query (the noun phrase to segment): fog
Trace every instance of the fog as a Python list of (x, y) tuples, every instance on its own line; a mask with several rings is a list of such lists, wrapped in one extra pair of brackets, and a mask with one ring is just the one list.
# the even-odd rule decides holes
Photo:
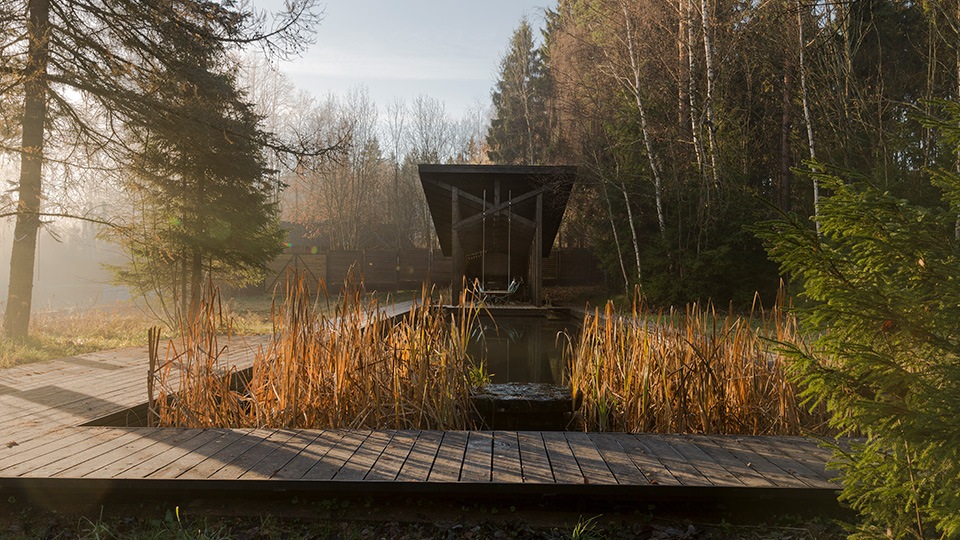
[[(111, 305), (130, 298), (129, 292), (124, 288), (112, 284), (110, 271), (103, 264), (120, 264), (125, 260), (118, 245), (95, 238), (99, 225), (86, 222), (60, 220), (46, 226), (39, 234), (35, 272), (33, 298), (34, 312), (71, 308), (87, 308)], [(12, 217), (0, 222), (0, 305), (5, 306), (10, 270), (10, 256), (13, 237), (14, 221)]]

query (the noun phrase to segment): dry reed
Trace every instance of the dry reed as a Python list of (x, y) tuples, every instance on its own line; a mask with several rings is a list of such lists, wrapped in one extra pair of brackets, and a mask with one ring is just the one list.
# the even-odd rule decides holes
[[(157, 395), (160, 424), (197, 427), (228, 426), (304, 428), (463, 429), (470, 426), (470, 406), (466, 372), (466, 348), (474, 310), (465, 307), (459, 317), (446, 316), (426, 290), (415, 307), (397, 321), (387, 316), (375, 301), (367, 302), (357, 288), (347, 287), (342, 300), (333, 311), (319, 309), (326, 298), (325, 291), (312, 298), (301, 275), (289, 281), (283, 305), (274, 310), (274, 331), (270, 344), (258, 352), (249, 380), (241, 385), (236, 373), (220, 365), (221, 352), (215, 332), (220, 328), (213, 298), (209, 294), (199, 314), (184, 332), (179, 346), (169, 348), (168, 359), (158, 373), (158, 388), (169, 390)], [(179, 393), (169, 392), (173, 367), (180, 373)]]
[(179, 336), (168, 341), (165, 362), (151, 361), (151, 374), (148, 380), (148, 390), (155, 390), (157, 394), (153, 402), (154, 409), (147, 416), (159, 426), (199, 427), (241, 426), (243, 396), (235, 390), (240, 380), (235, 368), (225, 362), (226, 346), (221, 346), (221, 340), (229, 343), (232, 336), (231, 319), (223, 317), (219, 291), (209, 282), (203, 293), (203, 298), (192, 318), (180, 320)]
[(596, 310), (585, 318), (580, 339), (569, 347), (568, 353), (571, 387), (584, 396), (581, 412), (584, 429), (604, 431), (696, 433), (777, 434), (823, 433), (827, 427), (824, 413), (809, 414), (797, 401), (797, 389), (785, 373), (786, 359), (775, 352), (770, 342), (799, 343), (801, 339), (795, 320), (784, 312), (779, 304), (768, 312), (758, 308), (747, 318), (731, 315), (719, 316), (713, 306), (689, 305), (684, 312), (653, 313), (636, 303), (628, 316), (620, 316), (608, 302), (602, 313)]

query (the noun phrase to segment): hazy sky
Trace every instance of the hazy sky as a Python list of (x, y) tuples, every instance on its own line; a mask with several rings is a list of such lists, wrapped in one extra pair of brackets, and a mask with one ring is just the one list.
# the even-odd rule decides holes
[[(500, 59), (514, 30), (525, 15), (534, 27), (541, 27), (544, 6), (553, 5), (553, 0), (488, 0), (484, 2), (457, 0), (328, 0), (325, 5), (325, 17), (317, 30), (316, 43), (303, 57), (282, 66), (300, 88), (320, 97), (328, 92), (343, 93), (357, 85), (366, 85), (381, 110), (397, 95), (409, 99), (421, 92), (443, 100), (452, 116), (459, 117), (479, 99), (486, 104), (497, 76)], [(256, 3), (266, 6), (274, 2), (262, 0)]]

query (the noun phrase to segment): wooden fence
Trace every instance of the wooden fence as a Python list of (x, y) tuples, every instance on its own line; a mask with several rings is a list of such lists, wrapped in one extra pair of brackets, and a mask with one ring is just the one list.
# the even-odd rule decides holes
[[(339, 290), (352, 268), (361, 273), (367, 290), (389, 291), (418, 289), (425, 283), (443, 286), (450, 283), (452, 268), (451, 257), (444, 257), (441, 251), (417, 250), (381, 250), (310, 252), (304, 253), (296, 252), (284, 253), (271, 264), (264, 284), (267, 292), (283, 286), (287, 274), (291, 271), (305, 272), (313, 284), (322, 279), (330, 290)], [(601, 284), (605, 277), (591, 251), (583, 248), (553, 249), (551, 256), (543, 261), (543, 281), (546, 286), (557, 285), (568, 286)]]

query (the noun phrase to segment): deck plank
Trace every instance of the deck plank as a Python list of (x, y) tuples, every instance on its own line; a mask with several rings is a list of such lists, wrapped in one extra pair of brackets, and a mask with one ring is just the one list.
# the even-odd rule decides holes
[[(119, 433), (105, 433), (95, 441), (89, 439), (85, 445), (76, 445), (74, 452), (65, 455), (49, 456), (53, 460), (32, 460), (24, 463), (18, 475), (26, 477), (48, 477), (66, 469), (76, 466), (88, 460), (96, 458), (102, 454), (110, 452), (116, 448), (144, 436), (143, 433), (133, 430), (126, 430)], [(15, 475), (18, 471), (9, 471)]]
[(588, 434), (600, 453), (602, 458), (610, 469), (618, 483), (624, 485), (646, 485), (651, 483), (648, 479), (625, 451), (618, 442), (618, 438), (609, 433), (598, 432)]
[(485, 431), (469, 431), (460, 479), (464, 482), (488, 482), (492, 480), (493, 455), (493, 433)]
[(616, 441), (624, 450), (627, 455), (635, 464), (641, 472), (652, 485), (674, 486), (683, 486), (681, 480), (648, 448), (642, 444), (639, 437), (634, 434), (626, 434), (616, 437)]
[(168, 450), (143, 461), (136, 466), (126, 470), (114, 476), (116, 478), (146, 478), (167, 466), (191, 454), (212, 441), (222, 438), (229, 430), (221, 429), (202, 429), (196, 436), (173, 446)]
[[(160, 433), (155, 430), (143, 437), (141, 441), (152, 441), (152, 443), (144, 444), (132, 452), (126, 454), (121, 458), (95, 469), (91, 468), (83, 474), (84, 477), (101, 478), (111, 478), (152, 459), (154, 457), (190, 440), (199, 435), (204, 430), (177, 428), (171, 437), (164, 433)], [(75, 475), (82, 467), (78, 467), (72, 471)]]
[(448, 431), (443, 433), (443, 437), (427, 481), (432, 482), (457, 482), (460, 478), (460, 473), (463, 465), (467, 441), (467, 432), (461, 431)]
[(832, 458), (833, 454), (830, 448), (822, 446), (813, 440), (798, 436), (796, 437), (776, 437), (764, 438), (761, 444), (767, 444), (805, 466), (808, 470), (812, 471), (822, 479), (832, 483), (837, 475), (835, 471), (827, 470), (826, 465)]
[(749, 449), (808, 486), (828, 489), (836, 486), (816, 472), (811, 470), (788, 454), (767, 443), (760, 442), (754, 437), (736, 437), (740, 442)]
[(788, 488), (801, 488), (810, 487), (806, 483), (783, 470), (763, 457), (753, 452), (734, 437), (730, 436), (709, 436), (713, 440), (722, 446), (748, 467), (779, 487)]
[(655, 457), (669, 473), (679, 481), (681, 485), (686, 486), (707, 487), (715, 484), (674, 448), (665, 441), (660, 435), (651, 434), (643, 436), (636, 435), (641, 446), (645, 447), (651, 456)]
[(241, 440), (254, 430), (250, 429), (231, 429), (229, 430), (220, 430), (220, 436), (206, 443), (187, 454), (151, 473), (146, 477), (157, 479), (171, 479), (176, 478), (188, 470), (208, 459), (212, 460), (211, 463), (217, 460), (219, 455), (222, 460), (227, 453), (221, 453), (227, 448)]
[(327, 454), (343, 437), (345, 433), (343, 430), (321, 430), (312, 441), (303, 448), (300, 452), (277, 471), (271, 478), (284, 479), (301, 479), (304, 474)]
[(674, 435), (665, 435), (661, 438), (673, 448), (716, 486), (744, 487), (746, 484), (693, 442), (699, 437), (685, 437)]
[(70, 453), (70, 448), (83, 444), (86, 440), (94, 438), (98, 433), (91, 431), (75, 430), (62, 427), (50, 432), (45, 432), (40, 436), (29, 441), (12, 445), (4, 444), (0, 453), (0, 474), (5, 474), (7, 470), (24, 463), (44, 458), (48, 462), (58, 459)]
[(373, 431), (363, 442), (354, 454), (344, 464), (334, 476), (333, 480), (352, 481), (358, 481), (363, 479), (370, 471), (382, 454), (394, 435), (394, 431)]
[(554, 478), (558, 484), (580, 484), (584, 483), (584, 477), (579, 465), (575, 458), (567, 440), (562, 432), (543, 432), (542, 436), (550, 463)]
[(709, 437), (703, 436), (698, 436), (692, 441), (712, 459), (737, 478), (746, 486), (760, 488), (767, 488), (776, 487), (776, 484), (772, 482), (751, 468)]
[(273, 477), (290, 462), (298, 456), (318, 437), (319, 433), (315, 431), (305, 430), (293, 430), (293, 435), (282, 443), (277, 443), (277, 448), (265, 456), (254, 466), (245, 471), (239, 478), (241, 480), (268, 479)]
[(497, 431), (492, 433), (493, 439), (493, 447), (491, 481), (499, 483), (519, 483), (523, 481), (518, 434), (514, 432)]
[(145, 449), (160, 443), (181, 436), (181, 430), (168, 430), (160, 431), (140, 428), (136, 430), (140, 436), (122, 445), (115, 446), (110, 452), (106, 452), (76, 465), (58, 472), (52, 477), (77, 478), (86, 477), (92, 473), (113, 465)]
[(521, 465), (521, 474), (524, 483), (538, 483), (551, 484), (556, 482), (544, 441), (540, 432), (518, 432), (518, 437)]
[(584, 483), (593, 484), (617, 484), (618, 482), (588, 434), (581, 432), (568, 432), (564, 434), (583, 475)]
[(397, 476), (397, 481), (410, 482), (426, 482), (435, 462), (442, 439), (442, 433), (435, 431), (424, 431), (419, 433), (412, 449), (405, 460), (401, 469)]
[(405, 462), (412, 450), (420, 432), (411, 430), (402, 430), (396, 432), (374, 465), (363, 479), (370, 481), (394, 481), (397, 477)]
[(295, 430), (281, 429), (275, 431), (249, 448), (230, 462), (209, 476), (208, 479), (240, 479), (246, 472), (255, 471), (261, 475), (269, 476), (272, 471), (261, 471), (258, 466), (275, 452), (282, 452), (286, 455), (289, 451), (283, 445), (297, 434)]
[(176, 478), (205, 479), (209, 478), (218, 471), (231, 463), (251, 448), (256, 446), (263, 440), (274, 434), (276, 430), (268, 429), (257, 429), (249, 432), (239, 439), (224, 447), (212, 455), (193, 466), (181, 472)]
[(307, 480), (331, 480), (353, 455), (370, 434), (371, 431), (346, 430), (343, 437), (312, 467), (305, 473), (302, 479)]

